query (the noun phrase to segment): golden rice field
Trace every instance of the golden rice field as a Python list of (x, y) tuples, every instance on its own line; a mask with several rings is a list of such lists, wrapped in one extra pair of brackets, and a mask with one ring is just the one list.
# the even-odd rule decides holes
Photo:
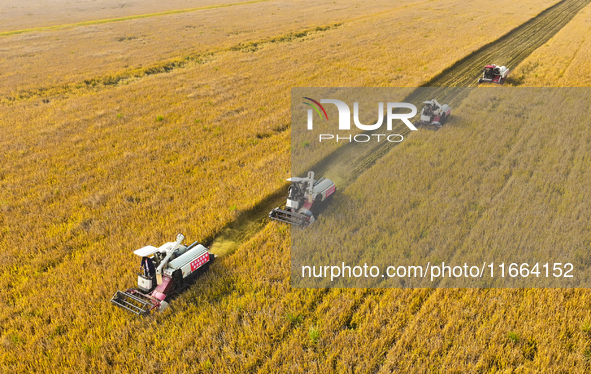
[(591, 43), (589, 35), (591, 28), (591, 6), (587, 6), (562, 30), (543, 47), (537, 50), (530, 56), (516, 69), (511, 82), (517, 85), (536, 87), (587, 87), (591, 85), (588, 63), (590, 57)]
[[(480, 1), (333, 1), (199, 2), (176, 0), (164, 4), (155, 1), (122, 3), (110, 1), (63, 3), (63, 13), (28, 0), (0, 7), (0, 66), (0, 371), (8, 373), (37, 372), (371, 373), (412, 372), (583, 372), (591, 370), (591, 297), (586, 289), (310, 289), (290, 287), (290, 228), (259, 219), (251, 212), (283, 188), (290, 173), (291, 87), (411, 87), (421, 85), (467, 55), (514, 29), (558, 1), (490, 2)], [(556, 151), (541, 155), (534, 148), (546, 143), (552, 130), (517, 129), (519, 152), (491, 167), (502, 175), (481, 172), (476, 162), (464, 166), (497, 192), (505, 166), (515, 168), (515, 189), (498, 205), (492, 205), (490, 222), (464, 213), (463, 200), (455, 200), (449, 223), (460, 234), (475, 226), (474, 241), (480, 230), (489, 230), (508, 212), (518, 210), (520, 171), (530, 158), (556, 167), (553, 181), (541, 182), (542, 192), (564, 186), (571, 200), (555, 207), (556, 219), (566, 221), (574, 208), (584, 217), (589, 208), (586, 197), (588, 137), (584, 128), (572, 129), (562, 144), (570, 158)], [(108, 303), (114, 291), (135, 285), (138, 262), (132, 250), (173, 240), (177, 233), (209, 244), (220, 257), (192, 288), (172, 301), (170, 310), (142, 319), (128, 314)], [(460, 146), (467, 157), (488, 147), (506, 157), (507, 138), (491, 138), (488, 124), (469, 120), (471, 108), (465, 105), (460, 109), (463, 119), (438, 132), (421, 132), (384, 157), (335, 199), (318, 229), (325, 228), (347, 195), (364, 200), (362, 181), (382, 175), (394, 158), (416, 156), (428, 160)], [(588, 6), (544, 46), (535, 51), (515, 70), (512, 85), (587, 86), (586, 53)], [(588, 226), (572, 226), (570, 231), (582, 250), (589, 250)], [(441, 175), (442, 187), (462, 180), (442, 172), (443, 160), (424, 179)], [(420, 200), (437, 197), (415, 196), (419, 203), (407, 213), (418, 220), (425, 216)], [(534, 220), (528, 236), (547, 230), (544, 219)], [(435, 235), (420, 240), (455, 241), (435, 229)], [(404, 175), (409, 184), (422, 185), (419, 173)], [(561, 168), (569, 168), (579, 179), (565, 180)], [(505, 227), (501, 232), (507, 239), (516, 233)], [(410, 230), (409, 246), (427, 245), (414, 241)]]

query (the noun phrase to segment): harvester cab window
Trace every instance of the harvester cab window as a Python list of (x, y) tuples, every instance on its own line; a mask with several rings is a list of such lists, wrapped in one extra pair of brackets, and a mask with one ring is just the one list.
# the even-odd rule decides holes
[(142, 262), (141, 268), (143, 269), (144, 275), (144, 276), (148, 277), (152, 277), (155, 276), (156, 270), (155, 272), (155, 267), (151, 258), (147, 257), (143, 257)]
[(292, 184), (289, 189), (289, 196), (288, 194), (289, 199), (297, 201), (301, 200), (301, 199), (303, 196), (303, 190), (297, 185), (299, 184)]

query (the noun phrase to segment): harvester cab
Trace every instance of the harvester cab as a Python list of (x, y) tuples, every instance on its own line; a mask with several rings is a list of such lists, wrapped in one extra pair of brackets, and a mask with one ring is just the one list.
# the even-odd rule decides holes
[(446, 104), (440, 105), (435, 98), (431, 100), (423, 102), (424, 106), (421, 112), (420, 120), (414, 123), (415, 127), (426, 126), (431, 126), (437, 129), (443, 126), (447, 121), (451, 111), (451, 107)]
[(168, 302), (164, 300), (171, 295), (180, 292), (189, 285), (198, 271), (210, 264), (215, 256), (209, 253), (208, 249), (197, 242), (187, 246), (180, 244), (184, 239), (183, 235), (179, 234), (174, 242), (169, 242), (159, 247), (145, 246), (133, 252), (142, 259), (138, 276), (137, 288), (131, 288), (124, 291), (117, 291), (111, 300), (116, 305), (139, 315), (146, 315), (155, 309), (161, 310), (167, 307)]
[(272, 219), (291, 224), (300, 227), (306, 227), (315, 221), (315, 217), (329, 197), (332, 197), (336, 191), (336, 186), (331, 180), (324, 178), (317, 180), (314, 179), (314, 172), (310, 171), (306, 178), (294, 177), (286, 179), (291, 182), (288, 192), (286, 207), (273, 209), (268, 216)]

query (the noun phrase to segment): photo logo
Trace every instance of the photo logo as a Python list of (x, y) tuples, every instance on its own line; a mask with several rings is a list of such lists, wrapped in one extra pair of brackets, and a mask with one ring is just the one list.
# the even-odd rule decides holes
[[(412, 132), (417, 130), (410, 120), (417, 114), (417, 110), (416, 106), (410, 103), (394, 102), (396, 103), (388, 102), (387, 105), (386, 116), (387, 130), (391, 132), (393, 120), (401, 120)], [(351, 114), (349, 106), (345, 102), (334, 99), (321, 99), (320, 102), (310, 98), (303, 97), (317, 105), (315, 106), (307, 102), (302, 102), (311, 107), (322, 117), (319, 109), (321, 109), (328, 122), (328, 116), (324, 108), (320, 103), (333, 104), (337, 107), (339, 114), (339, 130), (351, 130), (350, 120)], [(382, 126), (384, 118), (384, 102), (378, 103), (378, 121), (372, 125), (364, 125), (359, 122), (359, 106), (358, 102), (353, 102), (353, 112), (354, 122), (357, 128), (367, 131), (376, 130)], [(308, 108), (308, 130), (313, 130), (313, 110)], [(401, 108), (410, 109), (411, 111), (407, 113), (393, 113), (394, 108)]]
[[(308, 100), (317, 105), (315, 106), (312, 104), (307, 102), (303, 102), (303, 104), (305, 104), (311, 107), (312, 108), (322, 117), (322, 115), (319, 110), (320, 109), (322, 110), (327, 121), (328, 121), (328, 116), (323, 106), (317, 101), (313, 99), (307, 97), (303, 97), (303, 98)], [(308, 109), (308, 129), (312, 131), (313, 113), (312, 109)]]
[[(366, 131), (373, 131), (378, 129), (383, 125), (385, 116), (386, 127), (388, 131), (392, 131), (392, 123), (396, 120), (400, 120), (412, 131), (416, 131), (417, 129), (410, 120), (417, 114), (417, 110), (416, 106), (410, 103), (398, 102), (390, 102), (386, 103), (386, 113), (384, 117), (384, 102), (378, 102), (378, 118), (377, 122), (371, 125), (365, 125), (360, 122), (359, 117), (359, 102), (353, 102), (353, 120), (356, 127), (361, 130)], [(326, 111), (322, 104), (334, 104), (338, 110), (339, 125), (338, 130), (351, 130), (351, 112), (349, 107), (344, 101), (333, 99), (321, 99), (320, 102), (308, 97), (302, 97), (311, 102), (302, 102), (312, 108), (307, 111), (307, 130), (313, 130), (313, 115), (315, 110), (321, 118), (324, 117), (328, 122), (328, 116)], [(341, 140), (346, 140), (360, 142), (367, 142), (376, 137), (379, 142), (382, 136), (391, 142), (399, 142), (403, 139), (402, 135), (396, 134), (392, 134), (388, 135), (384, 134), (358, 134), (353, 137), (350, 135), (345, 137), (331, 134), (321, 134), (319, 138), (320, 142), (332, 139)], [(404, 113), (395, 113), (394, 109), (410, 109), (410, 112)], [(391, 140), (393, 138), (398, 140)]]

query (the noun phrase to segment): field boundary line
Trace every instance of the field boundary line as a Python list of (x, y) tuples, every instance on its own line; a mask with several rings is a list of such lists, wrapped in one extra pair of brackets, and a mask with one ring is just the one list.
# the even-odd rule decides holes
[(57, 25), (32, 28), (0, 32), (0, 37), (15, 35), (33, 32), (58, 30), (83, 26), (103, 24), (139, 19), (155, 17), (161, 16), (194, 12), (203, 10), (224, 8), (228, 7), (258, 3), (271, 1), (269, 0), (250, 0), (248, 1), (225, 4), (205, 6), (197, 8), (181, 9), (159, 12), (135, 15), (130, 16), (96, 20), (84, 21), (68, 24)]
[(211, 62), (219, 55), (231, 52), (254, 52), (263, 46), (275, 43), (287, 43), (299, 39), (311, 36), (317, 33), (330, 31), (342, 26), (344, 23), (331, 23), (326, 25), (313, 27), (264, 38), (253, 41), (244, 41), (229, 47), (207, 52), (191, 53), (183, 57), (180, 56), (163, 60), (144, 67), (128, 69), (76, 82), (33, 89), (22, 89), (0, 96), (0, 104), (10, 105), (21, 101), (28, 100), (61, 96), (76, 93), (94, 93), (108, 88), (126, 85), (142, 79), (148, 76), (169, 73), (175, 70), (193, 67)]

